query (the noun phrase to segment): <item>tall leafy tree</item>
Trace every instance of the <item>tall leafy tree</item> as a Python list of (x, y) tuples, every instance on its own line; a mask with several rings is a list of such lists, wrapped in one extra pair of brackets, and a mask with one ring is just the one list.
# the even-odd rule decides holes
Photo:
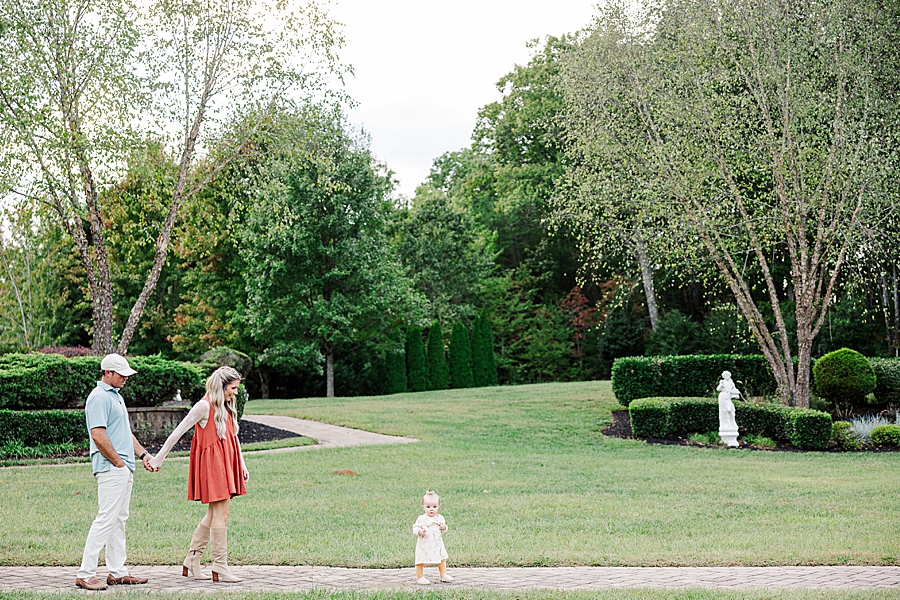
[[(0, 1), (0, 51), (4, 65), (0, 72), (0, 172), (7, 192), (48, 205), (73, 239), (86, 274), (92, 305), (93, 350), (99, 354), (127, 349), (164, 266), (177, 217), (183, 203), (205, 187), (221, 167), (250, 148), (246, 142), (262, 121), (245, 121), (246, 128), (219, 143), (218, 161), (202, 172), (195, 169), (211, 125), (234, 113), (263, 115), (285, 95), (318, 93), (325, 76), (340, 71), (333, 50), (342, 43), (332, 23), (314, 3), (289, 9), (280, 2), (242, 0), (222, 2), (156, 0), (139, 6), (129, 0), (75, 0), (27, 2)], [(116, 343), (114, 322), (115, 302), (104, 216), (104, 188), (119, 179), (132, 151), (142, 146), (147, 134), (165, 140), (177, 166), (163, 218), (157, 223), (153, 259)]]
[(413, 203), (401, 225), (398, 248), (409, 277), (413, 280), (415, 286), (429, 301), (432, 317), (445, 322), (474, 316), (480, 296), (482, 282), (494, 271), (493, 250), (490, 237), (480, 230), (469, 213), (453, 205), (446, 193), (426, 184), (418, 188)]
[(387, 337), (389, 331), (399, 332), (406, 319), (415, 313), (417, 301), (404, 276), (399, 262), (387, 241), (386, 224), (393, 206), (388, 195), (392, 186), (390, 174), (375, 160), (362, 141), (350, 135), (340, 114), (310, 106), (294, 119), (287, 118), (281, 129), (285, 133), (267, 171), (268, 181), (251, 207), (241, 236), (249, 303), (248, 317), (255, 335), (273, 355), (287, 355), (324, 368), (328, 398), (335, 394), (334, 370), (335, 350), (339, 344)]
[[(772, 368), (785, 404), (809, 406), (811, 347), (822, 326), (847, 257), (871, 228), (877, 228), (886, 208), (896, 128), (896, 74), (877, 69), (881, 57), (896, 52), (891, 45), (893, 13), (878, 3), (844, 1), (804, 4), (783, 0), (761, 3), (749, 0), (700, 2), (675, 2), (652, 6), (636, 15), (620, 6), (602, 12), (577, 61), (584, 83), (571, 95), (578, 111), (609, 133), (603, 139), (620, 147), (633, 132), (634, 119), (617, 120), (620, 110), (639, 115), (639, 134), (647, 142), (644, 154), (629, 159), (628, 166), (665, 191), (671, 221), (697, 238), (703, 255), (716, 265)], [(776, 275), (774, 256), (782, 257), (787, 268), (784, 278)], [(748, 262), (759, 275), (759, 295), (748, 277)], [(791, 347), (790, 320), (796, 323), (796, 347)], [(781, 303), (787, 299), (793, 309), (789, 319)], [(767, 327), (766, 306), (772, 311), (773, 329)]]
[(472, 342), (473, 380), (475, 387), (497, 386), (498, 381), (496, 360), (494, 355), (493, 336), (491, 326), (486, 314), (483, 309), (476, 319), (473, 327)]

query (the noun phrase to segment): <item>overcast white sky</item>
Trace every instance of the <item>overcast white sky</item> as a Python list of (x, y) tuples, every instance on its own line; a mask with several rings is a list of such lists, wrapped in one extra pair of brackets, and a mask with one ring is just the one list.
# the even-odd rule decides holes
[(410, 198), (429, 172), (432, 160), (445, 152), (467, 147), (479, 108), (501, 97), (494, 84), (516, 64), (527, 64), (531, 54), (526, 45), (530, 39), (573, 32), (589, 25), (598, 0), (332, 0), (329, 10), (331, 17), (342, 23), (347, 43), (341, 57), (355, 68), (355, 76), (347, 80), (346, 90), (360, 105), (350, 113), (351, 121), (364, 127), (371, 134), (373, 153), (395, 171), (400, 181), (399, 192)]

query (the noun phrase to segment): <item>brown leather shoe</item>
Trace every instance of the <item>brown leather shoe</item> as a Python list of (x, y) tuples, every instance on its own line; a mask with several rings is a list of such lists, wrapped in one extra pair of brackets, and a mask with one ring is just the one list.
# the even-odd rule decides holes
[(137, 577), (129, 575), (124, 576), (120, 578), (115, 578), (110, 574), (107, 578), (107, 583), (110, 585), (129, 585), (144, 584), (148, 583), (148, 578), (142, 577)]
[(88, 579), (76, 578), (76, 586), (88, 590), (103, 590), (107, 589), (108, 585), (100, 580), (95, 576), (93, 576)]

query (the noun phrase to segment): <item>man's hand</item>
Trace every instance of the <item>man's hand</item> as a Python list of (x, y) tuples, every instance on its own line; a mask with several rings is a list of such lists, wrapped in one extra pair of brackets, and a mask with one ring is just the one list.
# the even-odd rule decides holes
[(143, 456), (142, 463), (145, 469), (150, 472), (156, 472), (160, 469), (158, 467), (154, 467), (151, 463), (151, 461), (154, 457), (148, 453)]

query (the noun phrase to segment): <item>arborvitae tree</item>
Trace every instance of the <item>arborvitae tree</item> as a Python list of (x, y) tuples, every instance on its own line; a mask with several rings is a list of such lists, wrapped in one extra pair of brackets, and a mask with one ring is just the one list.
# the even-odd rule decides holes
[(474, 386), (479, 387), (498, 385), (496, 361), (493, 350), (493, 336), (490, 324), (483, 309), (475, 321), (472, 339), (472, 358)]
[(405, 355), (397, 352), (392, 352), (388, 351), (385, 356), (385, 393), (390, 394), (403, 392), (407, 391), (407, 376)]
[(449, 360), (450, 388), (470, 388), (474, 386), (470, 340), (466, 328), (461, 322), (456, 322), (452, 328), (449, 350)]
[(439, 322), (435, 321), (430, 330), (427, 345), (427, 382), (428, 390), (441, 390), (448, 389), (449, 385), (449, 372), (445, 356), (444, 341), (442, 330)]
[(414, 392), (425, 391), (427, 389), (427, 378), (425, 354), (421, 331), (420, 327), (411, 327), (407, 333), (406, 349), (407, 371), (407, 386), (408, 390)]

